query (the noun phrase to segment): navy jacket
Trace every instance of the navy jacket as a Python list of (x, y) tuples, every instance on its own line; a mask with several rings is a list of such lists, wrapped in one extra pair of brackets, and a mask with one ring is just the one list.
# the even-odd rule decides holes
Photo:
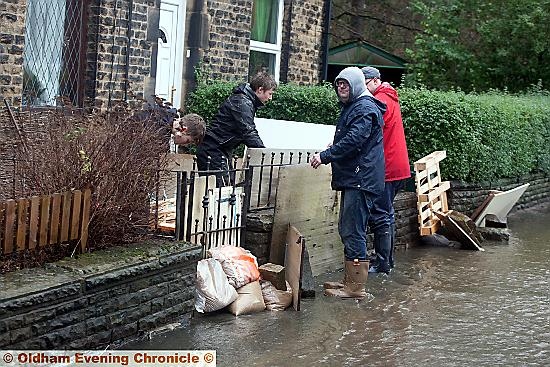
[(382, 129), (383, 125), (383, 115), (386, 105), (372, 97), (366, 95), (358, 98), (352, 102), (343, 106), (336, 128), (333, 144), (330, 148), (320, 153), (322, 163), (332, 163), (332, 186), (333, 190), (357, 189), (364, 190), (376, 195), (380, 194), (384, 189), (384, 180), (385, 172)]

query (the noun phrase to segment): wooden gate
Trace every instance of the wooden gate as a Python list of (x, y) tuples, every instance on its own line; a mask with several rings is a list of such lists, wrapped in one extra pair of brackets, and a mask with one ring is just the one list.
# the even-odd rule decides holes
[(74, 240), (80, 240), (80, 250), (85, 253), (87, 244), (90, 213), (90, 207), (91, 189), (81, 191), (77, 190), (47, 195), (0, 202), (0, 233), (1, 255), (8, 254), (26, 249), (30, 250), (49, 245), (63, 243)]

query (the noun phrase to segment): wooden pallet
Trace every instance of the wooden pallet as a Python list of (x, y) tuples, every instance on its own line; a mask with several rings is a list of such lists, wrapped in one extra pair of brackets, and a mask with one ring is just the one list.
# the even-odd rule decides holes
[(446, 151), (434, 151), (434, 152), (422, 158), (414, 163), (416, 187), (418, 199), (418, 218), (420, 234), (421, 236), (434, 234), (439, 228), (441, 224), (440, 220), (435, 213), (438, 212), (445, 213), (448, 211), (446, 191), (451, 187), (449, 181), (442, 181), (439, 166), (439, 162), (446, 157)]

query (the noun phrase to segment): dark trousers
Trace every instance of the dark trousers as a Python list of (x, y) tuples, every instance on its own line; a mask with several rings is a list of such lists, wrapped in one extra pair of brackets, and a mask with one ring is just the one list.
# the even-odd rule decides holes
[(405, 180), (399, 180), (395, 181), (389, 181), (385, 182), (385, 187), (381, 195), (375, 197), (373, 201), (373, 205), (369, 224), (371, 232), (375, 232), (381, 230), (388, 230), (391, 225), (395, 224), (395, 214), (393, 204), (396, 195), (404, 186)]
[(341, 198), (339, 223), (338, 226), (340, 236), (344, 246), (344, 253), (346, 261), (352, 261), (355, 259), (362, 260), (366, 260), (366, 230), (373, 201), (373, 197), (368, 192), (354, 189), (347, 189), (342, 191)]

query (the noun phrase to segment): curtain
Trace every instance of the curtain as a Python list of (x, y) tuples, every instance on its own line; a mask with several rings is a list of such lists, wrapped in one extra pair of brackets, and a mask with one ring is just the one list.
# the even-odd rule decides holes
[(256, 41), (263, 42), (271, 42), (267, 38), (272, 16), (272, 2), (277, 2), (277, 0), (255, 0), (253, 7), (252, 24), (251, 39)]

